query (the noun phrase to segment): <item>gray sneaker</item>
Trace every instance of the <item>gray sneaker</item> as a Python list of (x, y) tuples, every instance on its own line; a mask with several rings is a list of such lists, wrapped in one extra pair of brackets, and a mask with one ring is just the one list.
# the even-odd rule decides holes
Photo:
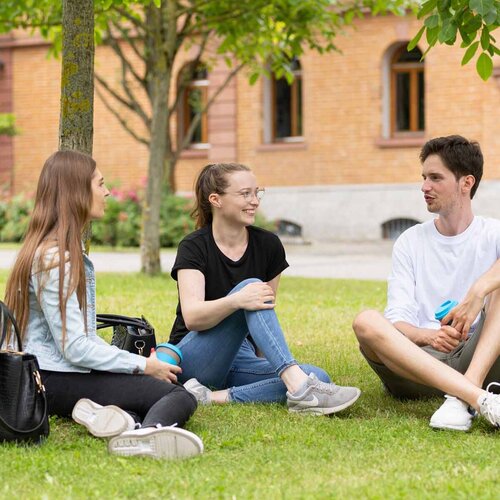
[(211, 398), (212, 391), (208, 388), (200, 383), (196, 378), (191, 378), (184, 384), (184, 388), (194, 396), (200, 405), (210, 405), (212, 401)]
[(102, 406), (88, 399), (84, 398), (78, 401), (75, 405), (72, 412), (72, 417), (74, 421), (86, 427), (91, 434), (97, 437), (110, 437), (118, 435), (125, 431), (135, 429), (135, 421), (127, 412), (114, 405)]
[(338, 386), (333, 383), (327, 383), (320, 381), (312, 372), (306, 381), (304, 390), (299, 391), (299, 395), (287, 393), (287, 405), (290, 412), (304, 413), (318, 415), (326, 415), (338, 412), (351, 406), (359, 397), (361, 392), (358, 388)]
[(108, 444), (108, 450), (110, 454), (125, 456), (144, 456), (159, 459), (179, 459), (191, 457), (203, 453), (203, 444), (200, 438), (195, 434), (189, 431), (174, 426), (166, 427), (157, 426), (159, 427), (148, 427), (125, 432), (118, 436), (113, 437)]
[(478, 401), (479, 403), (479, 413), (491, 423), (494, 427), (500, 427), (500, 395), (489, 392), (490, 387), (495, 386), (500, 386), (500, 384), (496, 383), (490, 383), (487, 388), (487, 393), (482, 399), (482, 401)]

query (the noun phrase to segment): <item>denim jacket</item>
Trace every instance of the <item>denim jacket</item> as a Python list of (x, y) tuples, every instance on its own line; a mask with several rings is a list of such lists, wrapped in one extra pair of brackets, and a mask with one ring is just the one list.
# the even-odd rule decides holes
[[(32, 269), (29, 288), (29, 304), (30, 310), (24, 345), (25, 351), (36, 355), (41, 369), (62, 372), (89, 372), (94, 370), (123, 373), (144, 373), (146, 362), (144, 357), (121, 350), (106, 343), (96, 332), (96, 287), (94, 267), (86, 255), (83, 255), (86, 279), (87, 309), (87, 334), (85, 330), (84, 318), (78, 302), (76, 291), (68, 298), (66, 312), (66, 336), (63, 347), (61, 314), (59, 308), (59, 270), (57, 249), (50, 249), (45, 254), (45, 262), (51, 266), (47, 271), (38, 272), (38, 261), (36, 257)], [(67, 290), (69, 273), (69, 261), (65, 268), (65, 287)], [(40, 301), (37, 295), (41, 285)]]

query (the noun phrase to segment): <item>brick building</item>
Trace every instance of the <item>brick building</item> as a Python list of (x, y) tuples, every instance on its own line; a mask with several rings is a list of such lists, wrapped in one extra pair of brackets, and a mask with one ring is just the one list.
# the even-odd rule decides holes
[[(418, 155), (421, 145), (431, 137), (456, 133), (480, 141), (485, 158), (485, 176), (475, 201), (476, 213), (500, 217), (500, 72), (498, 67), (490, 81), (484, 82), (477, 76), (473, 63), (461, 68), (462, 49), (441, 45), (431, 50), (422, 64), (419, 60), (424, 44), (411, 55), (402, 49), (421, 26), (417, 19), (386, 16), (359, 20), (336, 40), (342, 52), (322, 55), (307, 51), (294, 65), (296, 80), (291, 86), (280, 80), (262, 79), (253, 86), (249, 85), (247, 75), (241, 74), (223, 91), (196, 132), (194, 145), (183, 152), (175, 174), (178, 192), (190, 192), (196, 172), (209, 161), (238, 161), (253, 167), (260, 184), (268, 190), (261, 206), (267, 217), (291, 221), (302, 226), (305, 238), (334, 239), (380, 238), (384, 227), (386, 236), (408, 221), (428, 219), (419, 188), (420, 170)], [(13, 138), (0, 138), (0, 184), (9, 182), (15, 192), (32, 190), (43, 161), (57, 146), (59, 111), (60, 63), (47, 57), (47, 44), (42, 40), (18, 34), (0, 38), (0, 112), (14, 112), (21, 134)], [(128, 135), (100, 101), (95, 98), (94, 155), (108, 180), (119, 180), (122, 186), (139, 186), (146, 173), (148, 150)], [(179, 135), (189, 123), (192, 98), (205, 99), (224, 78), (227, 71), (222, 63), (208, 72), (202, 67), (179, 108), (175, 133)], [(98, 47), (96, 55), (96, 71), (112, 82), (120, 79), (119, 63), (108, 48)], [(186, 63), (190, 53), (184, 53)]]

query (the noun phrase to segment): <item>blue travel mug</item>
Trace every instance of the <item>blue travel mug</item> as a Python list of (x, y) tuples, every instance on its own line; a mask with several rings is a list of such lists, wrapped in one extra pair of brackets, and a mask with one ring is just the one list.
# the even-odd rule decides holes
[(183, 356), (181, 350), (176, 346), (172, 344), (165, 342), (157, 345), (155, 350), (158, 359), (164, 362), (175, 365), (180, 365), (183, 360)]
[(439, 306), (435, 313), (435, 319), (439, 321), (441, 321), (450, 311), (452, 309), (458, 305), (458, 302), (454, 300), (447, 300)]

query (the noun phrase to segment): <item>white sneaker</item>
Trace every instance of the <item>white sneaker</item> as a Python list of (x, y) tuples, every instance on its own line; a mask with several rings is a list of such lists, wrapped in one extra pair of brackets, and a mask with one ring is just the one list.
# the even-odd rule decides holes
[(86, 398), (79, 400), (75, 405), (72, 412), (72, 417), (74, 421), (86, 427), (91, 434), (97, 437), (110, 437), (119, 435), (125, 431), (134, 429), (135, 422), (131, 415), (115, 405), (102, 406)]
[(111, 439), (108, 444), (108, 451), (112, 454), (127, 456), (146, 456), (154, 458), (179, 459), (195, 456), (203, 453), (203, 444), (200, 438), (195, 434), (186, 430), (171, 426), (169, 427), (147, 427), (125, 432), (122, 434)]
[(483, 396), (478, 399), (479, 409), (479, 413), (489, 421), (492, 425), (496, 427), (500, 427), (500, 395), (489, 392), (490, 386), (499, 386), (500, 388), (500, 383), (490, 383), (486, 389), (487, 392), (485, 396)]
[(211, 397), (212, 391), (208, 388), (200, 383), (196, 378), (191, 378), (184, 384), (184, 388), (194, 396), (200, 405), (210, 405), (212, 402)]
[(476, 416), (470, 413), (468, 404), (453, 396), (445, 395), (445, 401), (437, 411), (432, 416), (429, 424), (432, 428), (449, 430), (466, 431), (470, 430), (474, 416)]

